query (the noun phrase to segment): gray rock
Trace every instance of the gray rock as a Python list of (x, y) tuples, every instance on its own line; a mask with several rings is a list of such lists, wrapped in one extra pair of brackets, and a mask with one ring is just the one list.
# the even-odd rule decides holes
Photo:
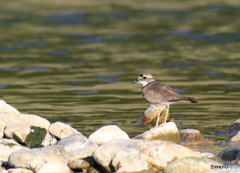
[(99, 145), (100, 145), (107, 142), (112, 140), (115, 139), (129, 139), (129, 138), (128, 134), (119, 128), (118, 126), (114, 125), (108, 125), (103, 127), (102, 127), (90, 135), (89, 138), (90, 139), (92, 140)]
[(205, 158), (193, 157), (186, 157), (178, 159), (177, 159), (169, 164), (164, 168), (164, 173), (208, 173), (214, 169), (211, 169), (211, 165), (221, 165), (221, 163)]
[(239, 132), (240, 128), (240, 118), (233, 123), (234, 124), (229, 125), (226, 129), (221, 131), (222, 132), (217, 133), (217, 135), (218, 135), (233, 136), (237, 134)]
[(75, 129), (70, 126), (70, 125), (62, 123), (63, 122), (55, 122), (57, 123), (53, 123), (49, 128), (49, 133), (53, 136), (59, 139), (62, 139), (69, 136), (73, 134), (82, 134)]
[(158, 140), (150, 141), (131, 139), (132, 140), (117, 140), (113, 140), (102, 145), (95, 151), (93, 156), (95, 161), (107, 172), (115, 172), (113, 171), (122, 172), (137, 172), (151, 169), (155, 169), (157, 171), (163, 170), (167, 165), (170, 161), (171, 162), (176, 159), (186, 157), (201, 157), (201, 154), (193, 151), (183, 146), (170, 142), (162, 141)]
[(230, 150), (224, 151), (217, 156), (223, 161), (226, 162), (230, 162), (234, 160), (239, 160), (240, 158), (240, 149), (233, 149), (235, 150)]
[(39, 170), (41, 166), (42, 166), (47, 163), (59, 164), (63, 164), (67, 165), (68, 161), (68, 155), (62, 146), (46, 146), (48, 147), (33, 149), (26, 151), (21, 150), (19, 151), (13, 152), (9, 157), (8, 162), (10, 166), (10, 167), (17, 168), (25, 168), (30, 169), (35, 172)]
[(20, 150), (26, 150), (24, 151), (30, 150), (26, 147), (22, 146), (14, 141), (15, 140), (2, 138), (1, 140), (0, 138), (0, 160), (4, 161), (8, 161), (9, 155), (14, 152)]
[(238, 133), (229, 140), (229, 146), (233, 148), (240, 148), (240, 131), (238, 131)]
[(5, 126), (5, 122), (1, 121), (0, 122), (0, 138), (2, 138), (4, 134), (4, 129), (6, 125)]
[(14, 168), (6, 170), (9, 172), (7, 173), (32, 173), (34, 172), (28, 169), (20, 168)]
[(151, 140), (162, 140), (176, 143), (180, 143), (180, 135), (177, 127), (175, 123), (173, 122), (169, 122), (164, 125), (165, 126), (160, 126), (152, 130), (149, 130), (135, 137), (134, 138), (134, 139)]
[(81, 159), (88, 157), (93, 155), (93, 153), (98, 147), (98, 145), (91, 140), (87, 139), (86, 137), (81, 134), (74, 134), (61, 140), (56, 143), (55, 145), (59, 145), (63, 147), (67, 152), (69, 156), (70, 157), (72, 158), (73, 157)]
[(50, 122), (46, 119), (36, 115), (21, 114), (18, 110), (6, 103), (5, 101), (1, 100), (0, 101), (0, 121), (2, 121), (4, 122), (6, 126), (11, 124), (15, 124), (24, 123), (28, 124), (31, 126), (36, 126), (44, 128), (48, 130), (49, 126), (50, 126)]
[(30, 133), (31, 129), (30, 125), (23, 123), (19, 123), (21, 124), (14, 124), (8, 125), (6, 126), (4, 131), (4, 135), (8, 138), (16, 140), (16, 141), (21, 143), (25, 143), (27, 137)]
[(44, 164), (38, 169), (36, 173), (73, 173), (73, 172), (69, 167), (62, 163), (48, 163)]

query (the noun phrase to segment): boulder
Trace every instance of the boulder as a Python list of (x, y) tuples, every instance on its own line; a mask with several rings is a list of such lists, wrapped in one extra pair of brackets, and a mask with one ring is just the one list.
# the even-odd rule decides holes
[(42, 142), (42, 146), (49, 146), (53, 145), (57, 143), (57, 139), (51, 135), (49, 135), (49, 136), (46, 140)]
[(94, 161), (93, 157), (88, 157), (83, 159), (69, 158), (68, 166), (72, 169), (86, 169), (94, 164)]
[[(158, 124), (160, 124), (164, 122), (166, 113), (167, 109), (166, 111), (166, 106), (157, 106), (153, 104), (151, 104), (138, 120), (137, 123), (140, 125), (145, 125), (149, 127), (150, 128), (154, 127), (156, 126), (157, 120), (159, 113), (160, 113), (159, 121)], [(168, 112), (168, 116), (167, 119), (168, 119), (170, 115)]]
[(31, 126), (35, 126), (45, 128), (47, 131), (50, 125), (50, 122), (46, 119), (36, 115), (32, 115), (24, 114), (21, 113), (16, 109), (5, 102), (6, 101), (0, 100), (0, 121), (2, 121), (4, 122), (6, 126), (12, 124), (16, 124), (23, 123), (27, 124)]
[(240, 148), (240, 131), (238, 131), (238, 133), (229, 140), (229, 146), (233, 148)]
[(169, 122), (164, 125), (165, 126), (160, 126), (154, 129), (150, 130), (147, 131), (135, 137), (134, 138), (134, 139), (151, 140), (162, 140), (176, 143), (180, 143), (180, 135), (177, 127), (175, 123), (173, 122)]
[(28, 169), (20, 168), (11, 168), (13, 169), (9, 169), (8, 168), (7, 173), (33, 173), (33, 171)]
[(36, 172), (37, 173), (73, 173), (73, 172), (69, 167), (62, 163), (45, 163), (47, 164), (43, 164)]
[(233, 150), (228, 150), (224, 151), (217, 156), (223, 161), (226, 162), (230, 162), (234, 160), (240, 160), (240, 149), (235, 149)]
[(205, 158), (193, 157), (186, 157), (178, 159), (177, 159), (167, 165), (164, 169), (164, 173), (208, 173), (214, 169), (211, 169), (211, 165), (221, 165), (221, 163)]
[(27, 136), (30, 134), (31, 128), (29, 124), (21, 123), (19, 124), (11, 124), (6, 126), (4, 131), (4, 135), (8, 138), (13, 139), (20, 143), (25, 143)]
[(89, 138), (90, 139), (99, 145), (103, 145), (102, 144), (112, 140), (115, 139), (129, 139), (129, 138), (128, 134), (119, 128), (118, 126), (114, 125), (109, 125), (102, 127), (90, 135)]
[(226, 129), (221, 131), (215, 134), (217, 134), (217, 135), (232, 136), (236, 135), (239, 131), (240, 129), (240, 118), (233, 123), (234, 124), (229, 125)]
[(14, 152), (19, 150), (23, 150), (27, 151), (30, 150), (26, 147), (22, 146), (16, 142), (14, 140), (10, 139), (1, 138), (0, 141), (0, 160), (5, 161), (5, 162), (8, 161), (9, 155)]
[(116, 139), (118, 140), (113, 140), (102, 145), (95, 151), (93, 156), (95, 161), (105, 170), (103, 171), (112, 172), (116, 171), (121, 172), (138, 172), (147, 170), (151, 170), (158, 171), (162, 170), (166, 167), (168, 163), (172, 162), (173, 160), (185, 157), (201, 157), (201, 154), (193, 151), (183, 146), (170, 142), (163, 141), (157, 140), (151, 141), (132, 139), (126, 140)]
[(212, 139), (204, 138), (199, 130), (193, 129), (185, 129), (180, 131), (181, 143), (183, 145), (193, 149), (200, 148), (211, 148), (215, 146), (216, 144), (216, 142)]
[(98, 147), (98, 145), (91, 140), (86, 138), (86, 137), (81, 134), (74, 134), (70, 136), (60, 140), (54, 145), (58, 145), (64, 147), (69, 156), (69, 157), (73, 158), (72, 157), (81, 159), (86, 158), (93, 155), (93, 153)]
[(0, 122), (0, 138), (2, 138), (4, 134), (4, 129), (6, 125), (5, 126), (5, 122), (1, 121)]
[(63, 122), (56, 122), (52, 124), (49, 128), (49, 133), (53, 136), (59, 139), (62, 139), (69, 136), (73, 134), (82, 134), (75, 129), (70, 126), (70, 125), (62, 123)]
[(35, 172), (39, 170), (44, 164), (49, 163), (58, 164), (62, 164), (67, 165), (68, 161), (68, 157), (69, 158), (66, 152), (62, 146), (46, 146), (48, 147), (34, 149), (26, 150), (27, 151), (22, 150), (14, 152), (9, 156), (8, 162), (10, 167), (17, 168), (23, 168), (30, 169)]

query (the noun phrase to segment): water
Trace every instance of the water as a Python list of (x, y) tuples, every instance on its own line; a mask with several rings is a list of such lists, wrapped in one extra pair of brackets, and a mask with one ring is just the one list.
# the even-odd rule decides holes
[(138, 75), (145, 72), (152, 73), (157, 80), (170, 86), (184, 96), (193, 97), (200, 102), (196, 104), (186, 103), (171, 105), (170, 112), (179, 129), (192, 128), (200, 130), (204, 136), (228, 141), (229, 137), (214, 136), (211, 132), (222, 130), (239, 118), (240, 90), (240, 72), (240, 27), (239, 23), (240, 5), (237, 1), (220, 5), (214, 1), (211, 5), (207, 3), (200, 4), (196, 1), (177, 1), (173, 4), (156, 2), (137, 4), (132, 1), (111, 3), (107, 1), (103, 3), (96, 1), (79, 4), (79, 1), (72, 1), (66, 4), (63, 0), (56, 4), (46, 1), (36, 2), (28, 1), (22, 1), (0, 2), (0, 97), (23, 113), (34, 114), (47, 118), (51, 122), (61, 121), (70, 124), (88, 137), (93, 131), (105, 125), (115, 124), (133, 137), (147, 130), (147, 128), (139, 126), (135, 123), (149, 105), (140, 95), (141, 86), (137, 84), (131, 85), (132, 81), (137, 79)]

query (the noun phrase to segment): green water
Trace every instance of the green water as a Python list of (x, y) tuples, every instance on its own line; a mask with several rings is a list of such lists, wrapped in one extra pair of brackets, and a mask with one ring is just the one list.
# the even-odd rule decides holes
[(149, 105), (140, 95), (141, 85), (130, 83), (144, 72), (152, 73), (157, 80), (170, 86), (184, 96), (193, 97), (200, 102), (196, 104), (187, 103), (171, 105), (170, 112), (179, 129), (192, 128), (200, 130), (204, 136), (228, 141), (229, 137), (214, 136), (211, 132), (222, 130), (239, 118), (240, 87), (240, 31), (239, 19), (240, 13), (240, 3), (236, 1), (170, 1), (166, 2), (152, 1), (77, 1), (46, 1), (15, 0), (0, 2), (0, 97), (23, 113), (34, 114), (47, 118), (51, 122), (61, 121), (70, 124), (88, 137), (93, 131), (105, 125), (115, 124), (128, 133), (132, 137), (143, 132), (148, 128), (137, 126), (136, 122)]

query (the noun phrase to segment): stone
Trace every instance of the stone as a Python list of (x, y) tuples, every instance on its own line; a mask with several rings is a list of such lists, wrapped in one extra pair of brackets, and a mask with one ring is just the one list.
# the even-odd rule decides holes
[(198, 141), (203, 139), (202, 133), (198, 130), (194, 129), (185, 129), (180, 131), (181, 142), (190, 141)]
[(227, 148), (229, 146), (227, 142), (220, 140), (216, 142), (218, 146), (218, 147), (223, 148)]
[(214, 159), (215, 160), (216, 159), (214, 155), (214, 154), (208, 152), (205, 152), (201, 153), (201, 155), (203, 158)]
[(23, 123), (19, 123), (21, 124), (11, 124), (6, 126), (4, 131), (4, 135), (8, 138), (13, 139), (20, 143), (25, 143), (27, 137), (30, 133), (31, 128), (30, 125)]
[(9, 172), (7, 173), (32, 173), (34, 172), (28, 169), (20, 168), (14, 168), (6, 170)]
[(177, 159), (167, 165), (164, 169), (164, 173), (208, 173), (211, 171), (213, 171), (213, 169), (211, 169), (211, 165), (221, 165), (223, 164), (206, 158), (192, 157), (185, 157), (183, 158)]
[(226, 129), (221, 131), (215, 134), (219, 135), (230, 136), (234, 136), (239, 132), (240, 128), (240, 118), (237, 120), (236, 120), (233, 124), (229, 125)]
[(57, 143), (57, 139), (51, 135), (49, 135), (49, 137), (44, 141), (42, 143), (43, 146), (49, 146), (53, 145)]
[(0, 160), (5, 161), (5, 162), (8, 161), (9, 155), (14, 152), (20, 150), (27, 150), (25, 151), (30, 150), (26, 147), (22, 146), (16, 142), (14, 140), (10, 139), (1, 138), (0, 141)]
[(180, 143), (180, 135), (177, 127), (175, 123), (173, 122), (169, 122), (164, 125), (165, 126), (160, 126), (152, 130), (149, 130), (135, 137), (134, 138), (134, 139), (151, 140), (162, 140), (176, 143)]
[(75, 129), (70, 126), (70, 125), (62, 123), (63, 122), (56, 122), (52, 124), (49, 128), (49, 133), (53, 136), (59, 139), (62, 139), (69, 136), (73, 134), (82, 134)]
[(195, 149), (206, 148), (211, 148), (215, 146), (216, 144), (216, 142), (212, 139), (204, 138), (199, 130), (193, 129), (185, 129), (180, 131), (181, 143), (183, 145), (188, 147), (189, 148)]
[(224, 151), (223, 152), (218, 155), (218, 156), (222, 161), (226, 162), (230, 162), (237, 159), (239, 160), (240, 159), (239, 155), (240, 151), (240, 149), (236, 149), (232, 150)]
[(8, 159), (9, 166), (15, 168), (23, 168), (30, 169), (35, 172), (39, 170), (44, 164), (49, 163), (58, 164), (62, 164), (67, 165), (69, 157), (68, 156), (68, 155), (62, 146), (46, 146), (48, 147), (34, 149), (30, 149), (26, 151), (22, 150), (11, 153), (11, 154)]
[(112, 140), (115, 139), (129, 139), (129, 138), (128, 134), (119, 128), (118, 126), (114, 125), (109, 125), (102, 127), (90, 135), (89, 138), (90, 139), (99, 145), (103, 145), (102, 144)]
[(201, 154), (193, 151), (183, 146), (170, 142), (163, 141), (157, 140), (152, 141), (144, 140), (130, 139), (128, 140), (116, 139), (103, 144), (95, 151), (93, 156), (95, 161), (105, 170), (103, 171), (112, 172), (116, 171), (121, 172), (137, 172), (149, 170), (153, 169), (154, 171), (158, 171), (162, 170), (166, 167), (168, 163), (172, 162), (173, 160), (185, 157), (201, 157)]
[(6, 125), (5, 126), (5, 122), (1, 121), (0, 122), (0, 138), (2, 138), (4, 134), (4, 129)]
[(62, 163), (45, 163), (47, 164), (43, 164), (36, 172), (37, 173), (73, 173), (73, 172), (69, 167)]
[(27, 147), (32, 148), (34, 148), (41, 147), (43, 140), (44, 140), (47, 133), (47, 130), (44, 128), (39, 127), (31, 126), (31, 131), (29, 135), (27, 137), (25, 142)]
[(48, 130), (49, 126), (50, 126), (50, 122), (46, 119), (36, 115), (32, 115), (24, 114), (21, 113), (16, 109), (5, 102), (6, 101), (0, 100), (0, 121), (2, 121), (4, 122), (6, 126), (11, 124), (15, 124), (24, 123), (28, 124), (31, 126), (36, 126), (44, 128)]
[[(140, 125), (145, 125), (149, 127), (150, 128), (155, 127), (157, 122), (157, 119), (160, 112), (159, 122), (157, 123), (160, 124), (164, 122), (166, 113), (167, 109), (166, 111), (166, 106), (157, 106), (153, 104), (151, 104), (138, 120), (137, 123)], [(169, 118), (170, 114), (168, 113), (167, 119)]]
[(240, 148), (240, 131), (238, 131), (238, 133), (229, 140), (229, 146), (233, 148)]
[(83, 159), (69, 158), (68, 166), (72, 169), (86, 169), (91, 166), (93, 165), (94, 161), (93, 157), (88, 157)]
[(98, 145), (91, 140), (86, 138), (86, 137), (81, 134), (74, 134), (70, 136), (60, 140), (54, 145), (58, 145), (64, 147), (64, 148), (67, 152), (69, 156), (70, 157), (72, 158), (73, 157), (81, 159), (86, 158), (93, 155), (93, 153), (98, 147)]

